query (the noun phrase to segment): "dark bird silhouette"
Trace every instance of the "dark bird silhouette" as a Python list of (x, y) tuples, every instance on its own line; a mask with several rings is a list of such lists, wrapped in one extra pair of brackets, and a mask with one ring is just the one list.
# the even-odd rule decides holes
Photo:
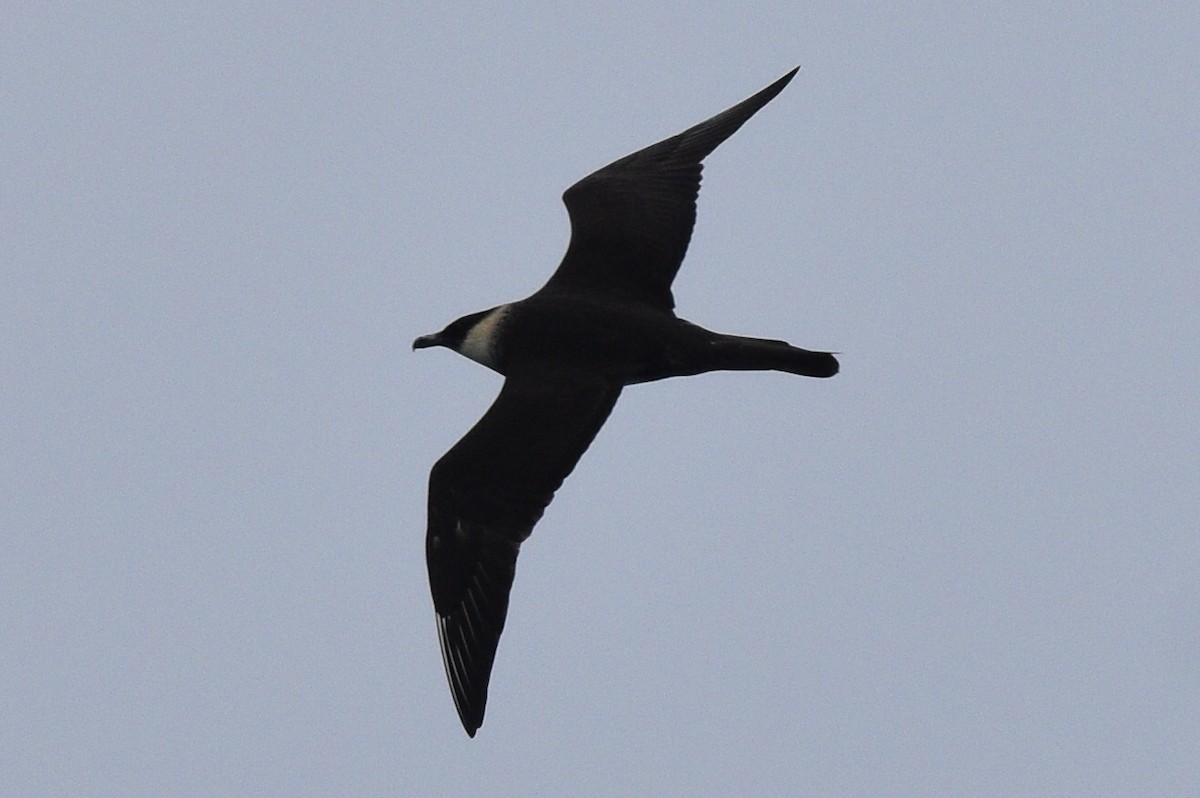
[(784, 342), (716, 333), (675, 316), (671, 286), (692, 235), (703, 159), (786, 86), (798, 68), (745, 101), (677, 135), (615, 161), (572, 186), (562, 195), (570, 216), (571, 238), (564, 259), (546, 284), (529, 298), (464, 316), (437, 333), (416, 338), (413, 348), (445, 346), (500, 373), (506, 378), (499, 395), (480, 421), (432, 467), (428, 491), (427, 565), (445, 669), (459, 717), (472, 738), (483, 720), (490, 675), (507, 611), (519, 548), (605, 421), (625, 385), (718, 370), (773, 370), (813, 377), (832, 377), (840, 367), (832, 353), (798, 349)]

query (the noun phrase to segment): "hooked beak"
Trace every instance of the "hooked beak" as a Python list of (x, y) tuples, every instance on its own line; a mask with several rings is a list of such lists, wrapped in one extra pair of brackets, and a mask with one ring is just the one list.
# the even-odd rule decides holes
[(412, 346), (413, 350), (438, 346), (443, 344), (438, 334), (431, 334), (418, 337), (413, 342)]

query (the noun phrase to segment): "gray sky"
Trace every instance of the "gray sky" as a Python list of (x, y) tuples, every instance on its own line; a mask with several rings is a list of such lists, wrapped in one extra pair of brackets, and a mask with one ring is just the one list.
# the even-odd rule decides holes
[[(696, 6), (617, 4), (372, 5), (338, 12), (285, 4), (168, 10), (157, 4), (35, 4), (8, 12), (0, 39), (0, 259), (0, 408), (5, 419), (0, 479), (0, 792), (13, 795), (1194, 795), (1200, 793), (1200, 424), (1197, 420), (1200, 275), (1200, 14), (1192, 3), (1143, 4), (1142, 11), (1047, 11), (1038, 4), (929, 4), (887, 11), (856, 3)], [(526, 295), (556, 267), (569, 234), (561, 190), (614, 158), (699, 122), (802, 64), (805, 68), (788, 89), (708, 159), (696, 234), (675, 288), (681, 314), (709, 327), (841, 351), (843, 374), (824, 382), (776, 374), (713, 374), (631, 388), (524, 548), (483, 729), (473, 742), (462, 734), (442, 672), (422, 553), (427, 469), (478, 418), (501, 384), (497, 375), (443, 350), (410, 353), (410, 341), (462, 314)]]

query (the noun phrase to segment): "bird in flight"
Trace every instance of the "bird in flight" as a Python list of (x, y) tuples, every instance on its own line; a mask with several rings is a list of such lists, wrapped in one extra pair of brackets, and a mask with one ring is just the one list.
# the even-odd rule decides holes
[(772, 370), (812, 377), (832, 377), (840, 366), (832, 353), (793, 348), (787, 342), (715, 333), (676, 316), (671, 285), (685, 254), (694, 226), (703, 159), (789, 84), (798, 68), (746, 100), (681, 133), (615, 161), (574, 184), (562, 195), (572, 224), (570, 242), (561, 264), (543, 287), (528, 298), (461, 317), (436, 333), (416, 338), (412, 348), (447, 347), (506, 377), (497, 399), (478, 422), (431, 469), (428, 491), (427, 564), (443, 661), (456, 709), (467, 734), (473, 738), (483, 719), (490, 676), (507, 612), (519, 549), (612, 410), (625, 385), (719, 370)]

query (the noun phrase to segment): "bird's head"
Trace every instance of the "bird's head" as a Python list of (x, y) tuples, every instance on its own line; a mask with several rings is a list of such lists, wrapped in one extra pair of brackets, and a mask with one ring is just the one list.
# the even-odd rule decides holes
[(504, 305), (498, 307), (466, 315), (452, 322), (439, 332), (418, 337), (412, 342), (413, 350), (439, 346), (448, 348), (491, 368), (495, 368), (496, 352), (495, 340), (501, 321), (508, 306)]

